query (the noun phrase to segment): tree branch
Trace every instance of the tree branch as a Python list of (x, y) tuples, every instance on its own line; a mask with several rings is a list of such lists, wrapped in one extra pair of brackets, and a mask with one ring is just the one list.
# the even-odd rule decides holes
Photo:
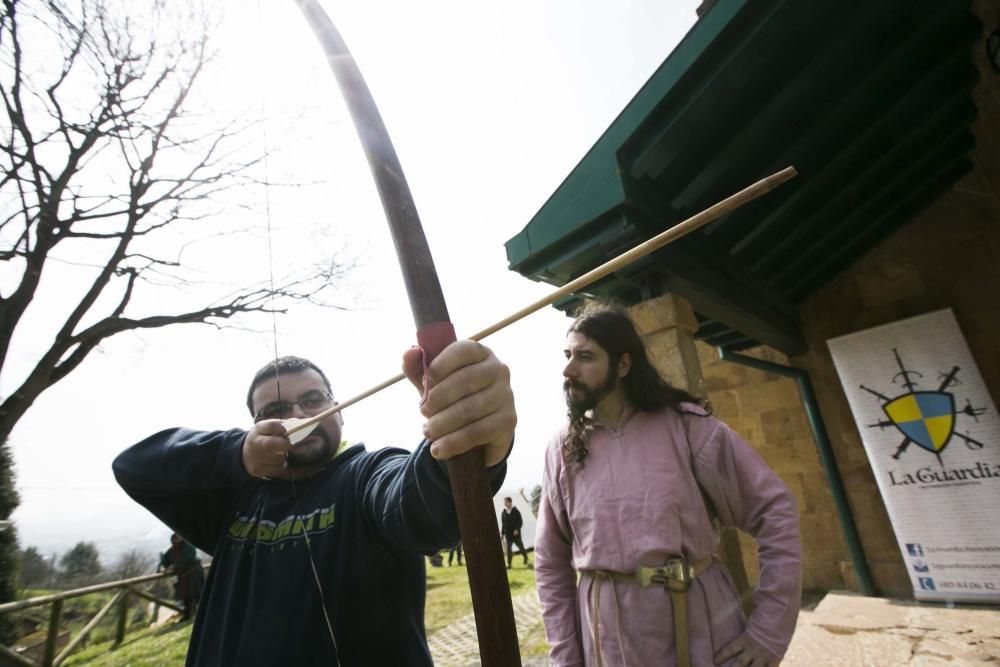
[[(129, 315), (150, 291), (171, 288), (182, 291), (226, 284), (192, 268), (184, 254), (192, 242), (250, 230), (203, 229), (224, 192), (258, 182), (251, 173), (266, 156), (252, 156), (245, 139), (259, 121), (224, 119), (208, 130), (191, 108), (197, 85), (211, 61), (207, 29), (192, 30), (193, 22), (139, 21), (109, 10), (104, 0), (0, 0), (0, 107), (3, 135), (0, 140), (0, 261), (6, 261), (11, 288), (0, 296), (0, 375), (15, 352), (11, 348), (14, 333), (39, 293), (42, 276), (56, 262), (86, 276), (70, 285), (75, 301), (55, 328), (51, 343), (13, 392), (0, 403), (0, 442), (41, 393), (73, 372), (103, 340), (126, 331), (193, 323), (227, 326), (241, 316), (283, 312), (295, 301), (340, 308), (327, 300), (328, 288), (354, 265), (334, 259), (323, 265), (300, 268), (271, 285), (225, 286), (226, 297), (208, 300), (210, 305), (139, 317)], [(177, 4), (157, 1), (152, 13), (173, 11)], [(191, 241), (188, 226), (196, 222), (198, 240)], [(174, 24), (177, 34), (164, 34)]]

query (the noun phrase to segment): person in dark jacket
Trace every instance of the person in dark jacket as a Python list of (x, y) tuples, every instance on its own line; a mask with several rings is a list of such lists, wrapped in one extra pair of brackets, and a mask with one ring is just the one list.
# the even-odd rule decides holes
[(176, 533), (171, 534), (171, 547), (161, 555), (160, 568), (164, 571), (176, 574), (175, 587), (175, 599), (182, 603), (182, 620), (189, 620), (197, 606), (204, 583), (204, 573), (202, 565), (195, 548)]
[(524, 560), (524, 564), (528, 566), (528, 556), (522, 540), (521, 531), (523, 525), (523, 521), (519, 510), (513, 506), (512, 497), (505, 497), (504, 502), (505, 508), (501, 513), (501, 531), (506, 541), (507, 561), (507, 567), (509, 570), (512, 566), (512, 549), (513, 545), (517, 545), (520, 553)]
[(451, 567), (453, 562), (453, 558), (457, 555), (457, 562), (458, 566), (462, 566), (463, 554), (463, 549), (461, 541), (452, 546), (449, 551), (448, 560), (448, 566)]
[(179, 428), (160, 432), (120, 453), (113, 466), (118, 482), (128, 494), (213, 559), (192, 632), (187, 658), (188, 667), (215, 665), (431, 665), (423, 618), (426, 587), (425, 556), (452, 545), (459, 539), (456, 514), (444, 460), (482, 445), (491, 485), (495, 492), (504, 479), (516, 418), (508, 370), (484, 345), (464, 340), (448, 346), (424, 371), (419, 348), (404, 354), (404, 373), (419, 388), (428, 385), (420, 406), (425, 440), (412, 452), (390, 448), (373, 451), (341, 442), (341, 414), (327, 415), (307, 437), (292, 446), (282, 420), (315, 416), (334, 403), (329, 380), (314, 363), (295, 357), (279, 358), (256, 372), (246, 398), (255, 425), (249, 430), (200, 432)]

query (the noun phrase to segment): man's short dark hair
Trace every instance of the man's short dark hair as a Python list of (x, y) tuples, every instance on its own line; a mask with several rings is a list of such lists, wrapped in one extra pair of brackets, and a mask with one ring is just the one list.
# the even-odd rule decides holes
[(505, 503), (507, 501), (511, 501), (512, 503), (512, 498), (510, 497), (505, 497), (504, 499)]
[(269, 362), (257, 371), (253, 378), (247, 393), (246, 404), (252, 416), (254, 413), (252, 395), (257, 386), (264, 381), (282, 374), (290, 374), (302, 372), (311, 369), (318, 373), (322, 379), (328, 391), (332, 394), (332, 388), (328, 379), (322, 370), (312, 362), (304, 358), (293, 356), (284, 356)]

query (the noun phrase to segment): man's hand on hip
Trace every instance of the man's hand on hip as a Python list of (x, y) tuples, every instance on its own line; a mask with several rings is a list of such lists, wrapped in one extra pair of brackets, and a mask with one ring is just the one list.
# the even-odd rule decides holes
[(722, 648), (714, 657), (714, 663), (722, 664), (730, 660), (734, 660), (733, 664), (742, 667), (776, 667), (780, 662), (765, 649), (747, 635), (743, 634)]

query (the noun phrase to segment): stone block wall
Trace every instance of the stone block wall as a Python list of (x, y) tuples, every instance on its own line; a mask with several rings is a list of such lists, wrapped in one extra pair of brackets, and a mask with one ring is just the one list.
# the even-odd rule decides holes
[(801, 307), (803, 330), (809, 344), (809, 352), (794, 359), (793, 364), (810, 372), (852, 507), (863, 510), (855, 513), (863, 544), (877, 588), (884, 594), (910, 596), (911, 587), (895, 538), (826, 343), (831, 338), (943, 308), (952, 308), (994, 401), (1000, 394), (1000, 298), (996, 292), (1000, 282), (1000, 197), (985, 190), (982, 174), (973, 172), (913, 221), (861, 260), (857, 265), (809, 298)]
[[(846, 587), (841, 565), (846, 558), (847, 551), (833, 502), (795, 380), (718, 359), (715, 349), (698, 342), (704, 392), (711, 402), (714, 414), (743, 436), (786, 483), (795, 495), (800, 513), (803, 545), (803, 587), (807, 590), (826, 590)], [(741, 534), (744, 559), (751, 582), (757, 582), (756, 544)], [(749, 356), (788, 366), (789, 358), (769, 348), (761, 347), (742, 353)]]
[(688, 301), (669, 295), (665, 295), (636, 305), (629, 309), (630, 315), (646, 347), (651, 362), (658, 370), (663, 378), (673, 386), (681, 388), (699, 396), (702, 392), (702, 376), (699, 361), (699, 356), (693, 336), (699, 325)]
[[(1000, 398), (1000, 75), (988, 67), (982, 40), (973, 48), (973, 57), (980, 71), (980, 80), (972, 94), (979, 111), (973, 130), (977, 144), (972, 156), (974, 169), (938, 200), (851, 267), (801, 304), (800, 314), (809, 352), (793, 359), (793, 365), (810, 371), (848, 495), (857, 521), (864, 548), (879, 593), (909, 597), (913, 593), (895, 538), (826, 343), (831, 338), (944, 308), (952, 308), (994, 401)], [(1000, 2), (979, 0), (972, 3), (988, 33), (1000, 25)]]
[[(983, 39), (972, 50), (981, 77), (972, 94), (980, 114), (972, 127), (976, 140), (973, 170), (937, 201), (800, 305), (800, 316), (809, 351), (791, 359), (763, 346), (743, 354), (809, 371), (865, 554), (878, 594), (910, 598), (913, 592), (893, 532), (826, 343), (827, 339), (946, 307), (952, 307), (995, 402), (1000, 396), (1000, 76), (987, 65)], [(790, 487), (798, 502), (801, 515), (804, 589), (859, 588), (850, 563), (844, 537), (795, 381), (718, 359), (716, 351), (699, 342), (691, 349), (690, 335), (696, 326), (689, 305), (663, 296), (635, 307), (631, 311), (656, 365), (672, 383), (708, 397), (717, 416), (743, 435)], [(983, 36), (1000, 25), (1000, 1), (973, 0), (972, 7), (986, 28)], [(757, 580), (755, 545), (744, 535), (740, 542), (751, 583)]]

